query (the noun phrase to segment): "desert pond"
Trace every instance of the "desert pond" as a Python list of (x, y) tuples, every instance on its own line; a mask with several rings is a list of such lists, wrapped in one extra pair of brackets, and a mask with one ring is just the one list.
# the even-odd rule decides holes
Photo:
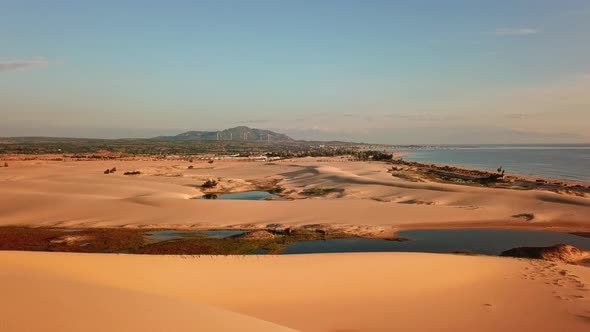
[[(517, 247), (545, 247), (560, 244), (569, 244), (585, 250), (590, 250), (590, 238), (571, 234), (546, 231), (483, 229), (426, 230), (401, 231), (396, 234), (399, 238), (389, 240), (352, 237), (348, 234), (328, 232), (302, 228), (284, 232), (269, 230), (242, 230), (236, 229), (214, 230), (148, 230), (119, 228), (115, 229), (101, 229), (95, 228), (81, 229), (76, 232), (65, 232), (61, 229), (14, 227), (0, 227), (0, 250), (11, 250), (120, 253), (155, 254), (235, 255), (250, 254), (292, 254), (358, 252), (409, 252), (448, 253), (459, 252), (490, 255), (498, 255), (504, 251)], [(252, 232), (252, 236), (241, 236)]]
[(480, 229), (458, 229), (454, 230), (418, 230), (398, 232), (396, 235), (409, 241), (395, 241), (375, 239), (351, 238), (308, 241), (299, 242), (289, 245), (283, 250), (281, 254), (328, 253), (351, 252), (416, 252), (439, 253), (464, 252), (491, 255), (498, 255), (503, 251), (522, 246), (549, 246), (559, 244), (569, 244), (585, 250), (590, 250), (590, 238), (563, 233), (545, 231)]
[(206, 194), (202, 196), (198, 197), (198, 199), (208, 199), (231, 200), (278, 200), (281, 198), (278, 196), (265, 191), (249, 191), (247, 192), (234, 193), (222, 194)]

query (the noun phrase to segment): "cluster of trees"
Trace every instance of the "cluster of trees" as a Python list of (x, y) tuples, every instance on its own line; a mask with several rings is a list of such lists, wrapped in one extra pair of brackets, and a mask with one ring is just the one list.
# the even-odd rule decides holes
[(331, 157), (347, 155), (354, 155), (357, 151), (357, 149), (349, 148), (313, 148), (315, 149), (293, 150), (283, 150), (274, 152), (270, 152), (265, 155), (268, 157), (290, 158), (307, 157)]
[(386, 161), (391, 161), (393, 158), (393, 154), (388, 152), (378, 151), (366, 150), (368, 151), (358, 151), (353, 155), (359, 160), (365, 160)]

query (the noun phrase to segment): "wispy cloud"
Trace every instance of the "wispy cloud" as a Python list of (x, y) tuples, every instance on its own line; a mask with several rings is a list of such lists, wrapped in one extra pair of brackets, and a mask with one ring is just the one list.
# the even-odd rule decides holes
[(487, 34), (497, 36), (522, 36), (531, 35), (539, 33), (539, 30), (535, 28), (498, 28), (490, 32), (485, 33)]
[(42, 58), (36, 58), (29, 60), (14, 60), (0, 61), (0, 72), (6, 72), (11, 71), (24, 70), (39, 67), (45, 67), (50, 63), (46, 59)]

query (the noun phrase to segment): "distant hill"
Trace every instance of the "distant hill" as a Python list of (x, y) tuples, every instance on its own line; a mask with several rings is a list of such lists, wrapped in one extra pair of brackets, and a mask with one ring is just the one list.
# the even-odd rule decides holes
[(236, 141), (266, 141), (279, 142), (294, 141), (293, 139), (286, 135), (267, 130), (251, 128), (244, 126), (240, 126), (219, 131), (190, 131), (173, 136), (165, 136), (155, 137), (158, 139), (165, 139), (181, 141), (194, 140), (220, 140), (227, 141), (231, 140)]

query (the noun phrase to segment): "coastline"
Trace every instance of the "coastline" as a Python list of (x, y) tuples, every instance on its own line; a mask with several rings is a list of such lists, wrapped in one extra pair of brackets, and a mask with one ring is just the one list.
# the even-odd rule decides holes
[[(505, 174), (508, 176), (523, 178), (531, 180), (538, 179), (542, 179), (553, 182), (557, 182), (586, 185), (590, 184), (590, 178), (585, 180), (573, 179), (564, 177), (545, 175), (541, 173), (537, 174), (526, 174), (507, 170), (510, 172)], [(460, 163), (453, 163), (435, 162), (417, 159), (418, 160), (410, 159), (409, 161), (440, 166), (452, 166), (458, 168), (469, 170), (478, 170), (486, 172), (493, 172), (494, 169), (501, 166), (506, 168), (500, 160), (497, 165), (491, 165), (487, 168), (480, 166), (468, 166)], [(390, 150), (393, 152), (400, 152), (408, 156), (414, 155), (421, 152), (442, 151), (458, 151), (462, 150), (462, 146), (452, 146), (442, 149), (424, 148), (426, 149), (411, 149), (408, 151), (404, 151)], [(573, 149), (586, 149), (590, 150), (590, 144), (579, 144), (579, 146), (572, 145), (556, 146), (551, 146), (547, 147), (538, 145), (524, 146), (524, 150), (539, 148), (540, 151), (543, 148), (558, 148), (569, 147)], [(501, 150), (508, 150), (520, 147), (520, 145), (513, 146), (497, 145), (491, 145), (487, 149), (496, 150), (500, 149)], [(476, 145), (465, 147), (469, 150), (472, 149), (486, 151), (485, 146)]]
[[(575, 180), (560, 178), (556, 178), (545, 176), (540, 175), (536, 176), (532, 175), (528, 175), (517, 173), (508, 172), (504, 174), (507, 177), (517, 178), (526, 180), (530, 181), (541, 180), (552, 183), (560, 183), (572, 186), (576, 185), (580, 185), (590, 187), (590, 181)], [(493, 171), (488, 169), (475, 167), (468, 167), (455, 164), (446, 164), (420, 161), (406, 160), (407, 161), (419, 163), (425, 165), (433, 165), (441, 168), (447, 166), (466, 171), (478, 171), (488, 173), (494, 173)], [(407, 153), (402, 155), (403, 156), (411, 155), (411, 153)]]

